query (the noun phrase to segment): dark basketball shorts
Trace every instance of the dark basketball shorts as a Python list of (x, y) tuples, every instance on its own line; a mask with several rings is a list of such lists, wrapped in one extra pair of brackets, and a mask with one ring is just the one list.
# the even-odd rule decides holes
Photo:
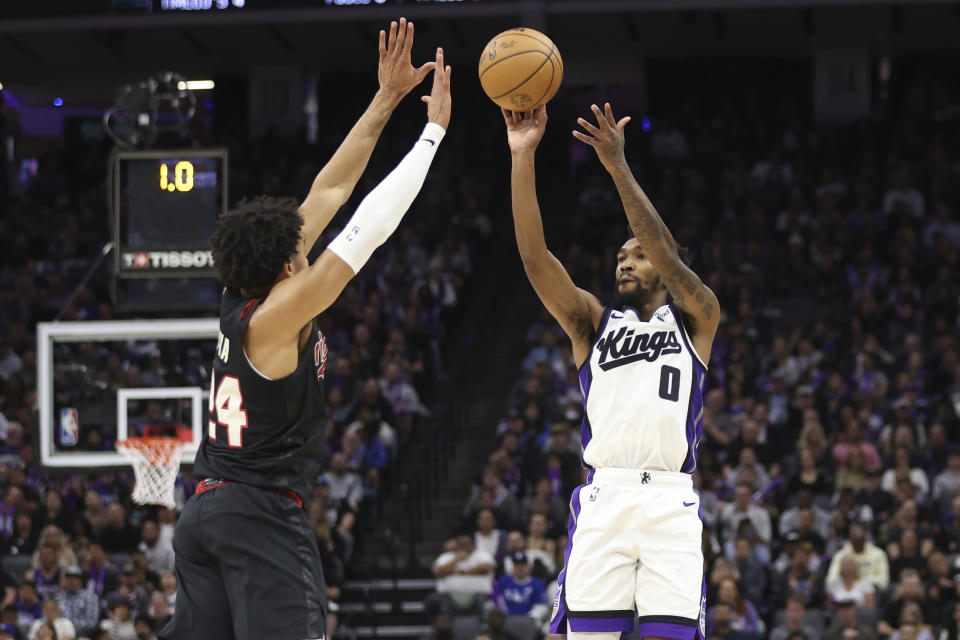
[(326, 596), (316, 539), (306, 511), (293, 496), (238, 483), (226, 483), (191, 497), (178, 521), (174, 541), (178, 587), (174, 617), (159, 635), (165, 640), (304, 640), (324, 637)]

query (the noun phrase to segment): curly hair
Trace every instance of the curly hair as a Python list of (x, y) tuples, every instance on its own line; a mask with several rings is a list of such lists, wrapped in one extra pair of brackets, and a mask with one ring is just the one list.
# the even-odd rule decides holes
[(284, 265), (296, 252), (303, 223), (296, 200), (289, 198), (278, 199), (266, 196), (262, 196), (249, 200), (242, 200), (235, 208), (218, 217), (210, 242), (214, 260), (220, 281), (229, 286), (242, 288), (267, 287), (273, 284)]
[[(691, 266), (691, 259), (690, 252), (688, 247), (679, 245), (675, 240), (674, 242), (678, 255), (681, 261), (684, 264), (689, 267)], [(636, 237), (631, 233), (624, 242), (625, 243)]]

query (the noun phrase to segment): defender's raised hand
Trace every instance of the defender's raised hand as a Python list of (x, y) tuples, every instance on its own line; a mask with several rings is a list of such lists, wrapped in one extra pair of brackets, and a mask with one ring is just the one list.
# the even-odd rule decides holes
[(595, 126), (582, 117), (577, 120), (578, 124), (586, 130), (587, 134), (576, 130), (572, 132), (574, 137), (588, 144), (594, 148), (602, 164), (609, 170), (618, 163), (624, 161), (624, 149), (625, 141), (624, 130), (627, 123), (632, 119), (628, 116), (617, 121), (614, 117), (610, 103), (605, 103), (604, 112), (595, 104), (591, 105), (591, 109), (597, 119), (597, 125)]
[(546, 106), (544, 105), (530, 112), (516, 112), (501, 108), (507, 128), (508, 145), (513, 154), (535, 150), (543, 136), (547, 121), (547, 115)]
[(418, 68), (413, 67), (411, 60), (411, 53), (414, 37), (414, 24), (401, 17), (399, 23), (391, 22), (389, 35), (382, 29), (379, 34), (379, 56), (378, 79), (381, 88), (390, 92), (398, 100), (404, 96), (421, 83), (428, 73), (436, 66), (435, 62), (428, 62)]
[(434, 78), (431, 94), (423, 96), (421, 100), (427, 104), (428, 121), (435, 123), (447, 130), (450, 119), (452, 99), (450, 89), (451, 67), (444, 64), (444, 55), (442, 47), (436, 50), (436, 59), (434, 65)]

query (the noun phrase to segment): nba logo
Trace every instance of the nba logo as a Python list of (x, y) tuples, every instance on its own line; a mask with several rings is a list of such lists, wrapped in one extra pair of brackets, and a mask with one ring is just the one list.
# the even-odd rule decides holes
[(60, 409), (60, 441), (62, 446), (67, 446), (72, 447), (77, 445), (79, 440), (79, 435), (78, 412), (76, 408), (69, 407)]
[(598, 486), (594, 486), (591, 491), (591, 492), (589, 496), (589, 501), (596, 501), (597, 499), (600, 487)]
[(352, 241), (359, 233), (359, 226), (354, 226), (349, 232), (347, 236), (346, 237), (346, 241)]

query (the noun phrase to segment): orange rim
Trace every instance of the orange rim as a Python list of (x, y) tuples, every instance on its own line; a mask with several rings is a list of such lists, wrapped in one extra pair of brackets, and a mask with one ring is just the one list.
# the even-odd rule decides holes
[(172, 463), (179, 456), (184, 444), (182, 440), (176, 438), (135, 437), (116, 441), (117, 452), (126, 453), (138, 452), (143, 455), (144, 461), (153, 466), (166, 466)]

